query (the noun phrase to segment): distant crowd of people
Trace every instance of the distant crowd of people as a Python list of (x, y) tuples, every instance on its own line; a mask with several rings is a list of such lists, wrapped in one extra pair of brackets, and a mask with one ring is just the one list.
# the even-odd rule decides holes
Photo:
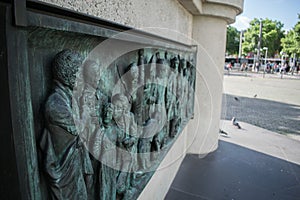
[[(271, 62), (267, 62), (267, 64), (263, 65), (259, 62), (251, 63), (249, 63), (244, 62), (240, 64), (238, 68), (239, 71), (249, 71), (258, 72), (261, 70), (265, 71), (267, 73), (282, 73), (287, 74), (285, 73), (298, 74), (299, 72), (300, 66), (300, 62), (296, 63), (290, 63), (286, 62), (282, 64), (281, 63)], [(233, 69), (233, 64), (230, 62), (226, 63), (225, 64), (224, 69), (229, 71)]]

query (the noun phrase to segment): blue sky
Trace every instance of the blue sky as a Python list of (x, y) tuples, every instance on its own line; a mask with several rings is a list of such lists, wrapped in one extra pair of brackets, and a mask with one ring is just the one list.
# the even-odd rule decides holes
[(298, 12), (300, 15), (300, 0), (244, 0), (244, 9), (243, 13), (236, 17), (236, 22), (231, 25), (235, 27), (239, 30), (243, 30), (249, 27), (249, 23), (252, 19), (257, 18), (261, 18), (263, 19), (268, 18), (274, 20), (281, 21), (284, 25), (283, 30), (290, 30), (297, 23), (298, 19)]

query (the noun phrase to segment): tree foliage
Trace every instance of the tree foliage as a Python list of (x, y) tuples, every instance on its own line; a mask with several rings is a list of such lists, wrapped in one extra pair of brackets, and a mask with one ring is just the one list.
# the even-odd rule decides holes
[[(274, 21), (267, 18), (262, 20), (262, 39), (261, 48), (266, 47), (268, 48), (268, 56), (274, 57), (274, 53), (275, 54), (280, 52), (282, 47), (281, 46), (281, 40), (284, 36), (283, 25), (280, 21)], [(243, 50), (244, 54), (250, 53), (251, 52), (255, 52), (255, 49), (257, 49), (258, 41), (259, 41), (260, 21), (260, 20), (256, 18), (250, 22), (250, 27), (245, 31), (244, 35)]]
[[(262, 34), (261, 49), (266, 46), (268, 49), (268, 57), (273, 57), (281, 52), (285, 52), (288, 57), (293, 57), (296, 53), (296, 57), (300, 58), (300, 14), (298, 14), (298, 21), (296, 25), (289, 31), (285, 34), (283, 28), (283, 23), (276, 20), (271, 20), (267, 18), (261, 20), (262, 24)], [(256, 18), (250, 22), (250, 27), (244, 31), (242, 49), (243, 47), (243, 55), (247, 55), (249, 53), (256, 54), (258, 46), (260, 27), (260, 20)], [(237, 55), (239, 50), (239, 46), (240, 32), (234, 27), (228, 25), (227, 30), (226, 53), (233, 55)], [(261, 55), (263, 56), (266, 54), (262, 53)]]
[(238, 54), (239, 48), (239, 41), (240, 33), (235, 27), (229, 26), (227, 28), (227, 33), (226, 48), (226, 52), (231, 55)]
[(284, 38), (281, 39), (283, 50), (282, 48), (283, 53), (284, 51), (288, 56), (293, 57), (295, 53), (298, 58), (300, 55), (300, 16), (298, 13), (298, 18), (299, 20), (292, 30), (291, 30), (286, 34)]

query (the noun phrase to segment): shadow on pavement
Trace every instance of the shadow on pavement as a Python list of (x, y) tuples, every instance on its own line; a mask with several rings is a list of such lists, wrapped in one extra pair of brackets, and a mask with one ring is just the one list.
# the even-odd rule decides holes
[(168, 193), (165, 198), (167, 200), (207, 200), (236, 199), (251, 200), (276, 199), (295, 200), (300, 198), (300, 166), (275, 157), (251, 150), (237, 145), (222, 141), (219, 141), (219, 148), (214, 152), (209, 154), (204, 158), (200, 159), (197, 155), (188, 154), (181, 165)]

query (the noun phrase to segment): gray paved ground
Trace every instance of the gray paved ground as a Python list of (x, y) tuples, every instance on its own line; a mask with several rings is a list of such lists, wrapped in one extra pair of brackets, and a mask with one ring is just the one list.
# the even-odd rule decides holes
[(258, 200), (274, 199), (283, 200), (299, 200), (300, 194), (300, 141), (294, 140), (280, 134), (243, 122), (241, 122), (242, 129), (238, 129), (231, 124), (231, 121), (225, 120), (221, 120), (220, 127), (229, 134), (227, 135), (220, 135), (219, 146), (217, 150), (204, 157), (197, 155), (188, 154), (185, 158), (173, 182), (165, 200), (221, 200), (225, 199)]
[(164, 200), (299, 200), (300, 196), (300, 185), (299, 180), (300, 166), (296, 164), (288, 162), (284, 160), (245, 148), (235, 144), (223, 141), (220, 141), (218, 150), (202, 159), (195, 155), (187, 155), (184, 160), (176, 177), (168, 193)]
[[(221, 120), (220, 127), (229, 134), (227, 136), (220, 134), (219, 146), (217, 150), (209, 154), (205, 157), (187, 154), (174, 180), (168, 193), (165, 198), (167, 200), (212, 200), (234, 199), (251, 200), (255, 199), (260, 200), (271, 199), (300, 200), (300, 141), (284, 136), (292, 133), (300, 135), (300, 80), (294, 79), (282, 79), (274, 77), (264, 79), (258, 76), (242, 77), (238, 74), (224, 77), (224, 86), (223, 119), (230, 119), (234, 116), (238, 118), (243, 129), (238, 129), (228, 120)], [(277, 132), (286, 134), (277, 134)]]
[(236, 74), (226, 75), (224, 77), (224, 87), (222, 119), (231, 120), (233, 116), (239, 120), (254, 125), (279, 133), (298, 138), (300, 137), (300, 79), (295, 78), (291, 79), (281, 79), (277, 77), (270, 77), (262, 78), (262, 75), (252, 74), (251, 76), (245, 77), (237, 73)]

